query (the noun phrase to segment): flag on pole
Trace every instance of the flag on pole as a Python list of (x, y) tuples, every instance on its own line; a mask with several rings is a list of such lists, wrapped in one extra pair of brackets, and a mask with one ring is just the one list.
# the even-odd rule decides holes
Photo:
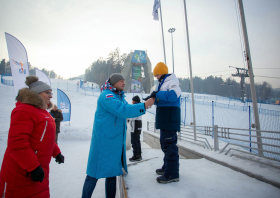
[(18, 90), (22, 88), (26, 87), (25, 81), (27, 76), (29, 76), (29, 69), (27, 53), (25, 48), (21, 42), (18, 39), (11, 35), (5, 32), (5, 34), (7, 45), (10, 63), (12, 76), (14, 84), (15, 93), (16, 97), (18, 94)]
[(152, 11), (153, 19), (158, 21), (159, 20), (158, 13), (158, 8), (160, 8), (159, 0), (154, 0), (153, 13)]
[(57, 104), (58, 110), (59, 108), (62, 112), (63, 116), (63, 122), (68, 121), (70, 121), (71, 113), (71, 103), (68, 97), (62, 90), (58, 89), (57, 90)]
[(49, 85), (50, 86), (51, 86), (51, 82), (48, 76), (42, 71), (36, 68), (35, 70), (36, 74), (36, 75), (39, 79), (39, 81), (41, 81)]

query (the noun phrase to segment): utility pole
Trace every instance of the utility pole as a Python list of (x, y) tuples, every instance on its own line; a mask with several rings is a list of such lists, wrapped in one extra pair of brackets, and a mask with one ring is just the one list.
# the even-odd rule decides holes
[(244, 101), (245, 96), (245, 77), (249, 77), (248, 72), (248, 70), (247, 69), (239, 68), (231, 66), (228, 67), (232, 67), (237, 69), (237, 73), (236, 74), (232, 74), (232, 76), (242, 77), (241, 78), (240, 84), (241, 86), (241, 100), (244, 104), (245, 100)]
[(252, 62), (250, 53), (250, 49), (249, 44), (247, 30), (246, 26), (245, 17), (244, 11), (243, 4), (242, 0), (238, 0), (239, 4), (240, 14), (242, 26), (243, 33), (245, 45), (246, 59), (249, 72), (250, 84), (252, 100), (254, 113), (256, 129), (257, 138), (258, 148), (259, 149), (258, 152), (260, 156), (263, 156), (262, 141), (260, 127), (259, 117), (257, 103), (256, 92), (255, 87), (253, 70), (252, 66)]

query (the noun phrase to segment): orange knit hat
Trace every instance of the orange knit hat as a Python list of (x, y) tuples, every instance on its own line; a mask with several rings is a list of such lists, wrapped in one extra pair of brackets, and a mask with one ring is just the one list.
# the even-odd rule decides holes
[(168, 67), (162, 62), (158, 62), (153, 71), (153, 75), (156, 76), (154, 75), (159, 75), (168, 74)]

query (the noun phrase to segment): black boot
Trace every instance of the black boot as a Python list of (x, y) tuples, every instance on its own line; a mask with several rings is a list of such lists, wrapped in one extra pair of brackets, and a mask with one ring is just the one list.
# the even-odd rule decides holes
[(136, 155), (132, 156), (130, 159), (129, 157), (129, 161), (133, 161), (131, 162), (137, 161), (141, 161), (142, 159), (141, 155)]
[(164, 174), (164, 170), (162, 169), (156, 169), (156, 173), (159, 175), (163, 175)]

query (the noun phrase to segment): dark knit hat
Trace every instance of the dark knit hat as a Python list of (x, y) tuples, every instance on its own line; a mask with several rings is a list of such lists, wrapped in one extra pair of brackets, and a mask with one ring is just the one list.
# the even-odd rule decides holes
[(138, 103), (140, 103), (140, 99), (138, 95), (137, 95), (133, 97), (132, 100)]
[(52, 90), (52, 88), (47, 84), (41, 81), (38, 80), (40, 79), (36, 76), (27, 76), (26, 79), (25, 83), (29, 88), (31, 90), (39, 94), (40, 93), (48, 90)]
[(122, 80), (124, 80), (124, 77), (119, 73), (114, 73), (110, 76), (110, 80), (109, 81), (111, 85), (113, 85), (119, 81)]

